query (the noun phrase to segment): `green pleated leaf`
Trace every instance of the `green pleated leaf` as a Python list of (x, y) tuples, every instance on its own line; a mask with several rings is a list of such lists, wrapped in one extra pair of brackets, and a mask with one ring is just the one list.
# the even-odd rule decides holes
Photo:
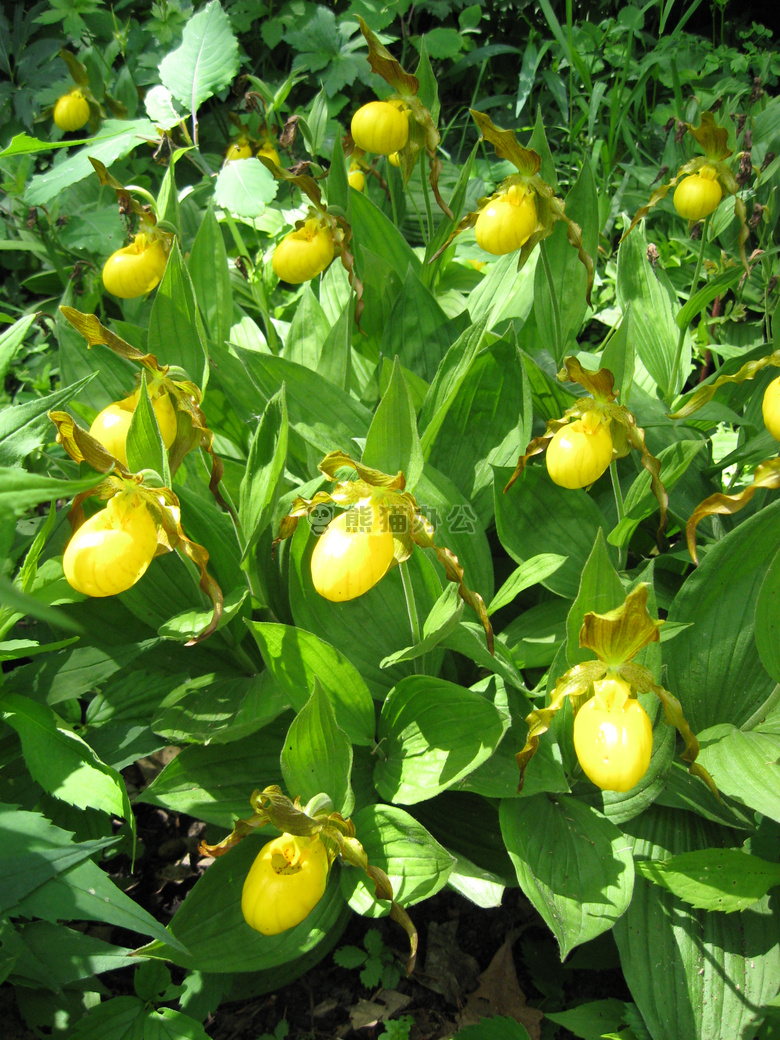
[(304, 803), (319, 793), (329, 795), (337, 812), (347, 819), (354, 808), (355, 799), (350, 783), (353, 754), (349, 737), (337, 724), (331, 701), (323, 691), (320, 683), (315, 678), (310, 698), (297, 714), (288, 731), (281, 753), (281, 766), (286, 788)]
[(353, 439), (365, 437), (371, 423), (371, 412), (350, 394), (326, 380), (319, 374), (284, 358), (247, 350), (238, 350), (252, 384), (261, 397), (257, 403), (257, 409), (276, 395), (284, 384), (290, 426), (310, 445), (323, 456), (336, 448), (355, 454), (358, 450)]
[(31, 776), (50, 794), (80, 808), (91, 807), (132, 821), (132, 813), (124, 782), (120, 774), (100, 760), (89, 745), (46, 705), (16, 694), (6, 692), (0, 698), (0, 707), (5, 721), (17, 731), (21, 740), (26, 764)]
[[(561, 364), (565, 355), (569, 353), (588, 307), (586, 300), (587, 272), (568, 240), (564, 221), (559, 221), (552, 235), (541, 244), (546, 251), (557, 301), (557, 311), (559, 319), (559, 341), (556, 341), (552, 302), (544, 264), (537, 263), (534, 282), (534, 315), (542, 341), (560, 349), (560, 354), (554, 358), (557, 364)], [(599, 226), (598, 199), (590, 163), (585, 159), (577, 180), (565, 198), (566, 214), (582, 228), (583, 249), (595, 261), (597, 251)]]
[(19, 516), (38, 505), (60, 498), (70, 499), (80, 492), (90, 490), (104, 479), (104, 474), (95, 474), (79, 480), (66, 480), (35, 473), (31, 473), (16, 467), (1, 467), (0, 472), (0, 509), (7, 509)]
[[(780, 965), (777, 923), (767, 896), (740, 914), (711, 913), (693, 909), (670, 893), (638, 876), (631, 905), (614, 929), (624, 976), (653, 1040), (711, 1040), (715, 1037), (753, 1037), (763, 1015), (760, 1009), (776, 994)], [(637, 861), (656, 861), (707, 848), (732, 846), (734, 833), (687, 813), (655, 807), (623, 826)], [(659, 967), (663, 974), (663, 985), (659, 985)]]
[(424, 461), (418, 433), (414, 407), (397, 357), (396, 356), (390, 381), (376, 411), (366, 438), (362, 459), (363, 464), (392, 475), (402, 470), (406, 478), (406, 490), (413, 492), (422, 472)]
[(350, 198), (350, 220), (358, 257), (362, 256), (364, 248), (380, 259), (385, 268), (389, 266), (404, 284), (409, 266), (416, 274), (420, 271), (421, 261), (389, 218), (372, 202), (364, 194), (353, 192)]
[(634, 867), (630, 850), (621, 831), (597, 811), (568, 796), (560, 796), (554, 801), (543, 795), (525, 799), (503, 800), (500, 807), (500, 822), (505, 844), (514, 864), (520, 886), (554, 933), (563, 959), (575, 947), (612, 928), (630, 904), (634, 882)]
[(16, 354), (24, 340), (36, 316), (34, 312), (19, 319), (0, 333), (0, 378), (4, 379), (7, 372)]
[(459, 626), (464, 611), (465, 605), (459, 596), (457, 587), (453, 583), (449, 583), (429, 613), (423, 625), (422, 639), (417, 643), (390, 655), (381, 662), (381, 667), (387, 667), (400, 661), (412, 660), (424, 655), (433, 649)]
[[(505, 494), (503, 490), (513, 470), (495, 468), (495, 510), (497, 531), (501, 543), (516, 563), (521, 564), (543, 553), (565, 554), (568, 560), (543, 580), (542, 584), (556, 594), (571, 599), (576, 597), (583, 568), (590, 555), (599, 529), (607, 536), (608, 528), (603, 514), (590, 495), (583, 491), (566, 489), (552, 483), (543, 467), (533, 460), (520, 479)], [(613, 554), (608, 550), (609, 559), (614, 559)]]
[(258, 675), (225, 678), (214, 674), (200, 675), (194, 680), (186, 681), (163, 699), (152, 722), (153, 730), (174, 744), (201, 743), (225, 744), (240, 740), (271, 722), (290, 707), (289, 700), (273, 680), (270, 671), (264, 670)]
[(152, 307), (149, 325), (149, 351), (157, 356), (162, 364), (181, 366), (189, 380), (204, 390), (208, 375), (208, 364), (205, 350), (203, 324), (197, 308), (192, 280), (184, 264), (178, 242), (174, 241), (163, 277), (157, 290)]
[(266, 936), (252, 929), (244, 920), (241, 910), (241, 895), (244, 881), (254, 859), (271, 836), (260, 833), (247, 838), (213, 863), (190, 892), (169, 926), (169, 932), (190, 952), (185, 955), (172, 946), (156, 942), (142, 949), (144, 953), (202, 972), (257, 972), (293, 962), (321, 945), (321, 956), (327, 953), (338, 940), (350, 916), (336, 875), (330, 878), (324, 896), (307, 917), (296, 927), (272, 936)]
[(252, 437), (246, 466), (239, 490), (239, 517), (245, 540), (242, 561), (246, 559), (263, 531), (270, 522), (279, 494), (287, 456), (288, 440), (288, 418), (284, 386), (269, 402)]
[(93, 379), (94, 375), (86, 375), (73, 384), (46, 396), (5, 407), (0, 413), (0, 466), (12, 467), (22, 462), (30, 452), (38, 448), (48, 440), (53, 440), (56, 432), (48, 414), (49, 410), (61, 408), (80, 393)]
[(484, 526), (489, 526), (493, 518), (493, 466), (514, 466), (521, 451), (525, 449), (524, 430), (531, 422), (531, 401), (525, 370), (515, 344), (507, 337), (485, 347), (471, 363), (456, 394), (447, 401), (446, 415), (439, 413), (425, 431), (422, 448), (427, 460), (452, 479), (464, 496), (473, 503)]
[(217, 0), (213, 0), (186, 21), (181, 45), (164, 57), (159, 69), (161, 82), (189, 112), (195, 113), (202, 103), (232, 82), (239, 69), (238, 42), (232, 31), (230, 20)]
[(309, 699), (309, 695), (317, 680), (333, 708), (336, 722), (355, 744), (370, 745), (374, 744), (375, 720), (373, 700), (366, 684), (352, 663), (338, 650), (318, 636), (299, 627), (259, 622), (247, 622), (248, 628), (253, 635), (278, 688), (284, 693), (296, 711), (301, 711)]
[(233, 315), (233, 297), (227, 253), (221, 227), (214, 214), (214, 204), (210, 202), (197, 232), (187, 264), (204, 324), (210, 339), (223, 343), (229, 338)]
[(434, 296), (410, 267), (400, 293), (394, 303), (390, 319), (384, 331), (382, 342), (382, 353), (389, 358), (397, 356), (404, 367), (413, 371), (430, 383), (436, 376), (439, 364), (452, 343), (454, 322), (442, 309)]
[(159, 473), (165, 487), (171, 487), (171, 479), (167, 451), (163, 442), (156, 416), (149, 396), (145, 371), (142, 371), (141, 384), (138, 402), (132, 416), (128, 430), (126, 445), (128, 466), (132, 472), (139, 472), (144, 469), (149, 469)]
[(738, 849), (713, 848), (682, 854), (663, 861), (644, 860), (636, 864), (637, 872), (650, 881), (666, 889), (696, 909), (712, 911), (732, 912), (742, 910), (754, 904), (780, 883), (780, 864), (772, 863)]
[[(440, 845), (426, 829), (404, 810), (390, 805), (370, 805), (358, 811), (353, 817), (357, 838), (362, 844), (371, 865), (381, 868), (388, 876), (393, 887), (394, 899), (405, 908), (433, 895), (445, 885), (456, 859)], [(374, 886), (359, 869), (343, 869), (341, 875), (342, 890), (351, 907), (359, 913), (369, 917), (384, 916), (390, 909), (390, 902), (379, 902), (374, 895)]]
[(40, 814), (21, 810), (16, 806), (0, 804), (0, 822), (4, 837), (0, 850), (0, 912), (6, 912), (62, 872), (67, 871), (116, 842), (116, 838), (104, 838), (78, 843), (73, 841), (73, 834), (56, 826)]
[(698, 567), (686, 580), (669, 609), (669, 621), (693, 625), (664, 647), (664, 659), (668, 669), (667, 688), (680, 699), (687, 719), (695, 732), (722, 722), (741, 726), (765, 703), (776, 683), (766, 671), (757, 650), (755, 635), (756, 609), (760, 590), (780, 543), (780, 502), (773, 502), (730, 532), (707, 553)]
[(492, 614), (510, 603), (522, 592), (555, 573), (566, 560), (566, 557), (553, 553), (545, 553), (531, 558), (515, 570), (503, 584), (493, 598), (488, 607), (488, 613)]
[(155, 918), (114, 884), (104, 871), (90, 858), (53, 878), (35, 890), (10, 909), (11, 916), (35, 917), (55, 923), (62, 920), (90, 920), (107, 923), (166, 942), (166, 930)]
[(282, 716), (259, 732), (227, 744), (188, 747), (172, 760), (145, 790), (138, 796), (138, 800), (177, 812), (183, 812), (221, 827), (232, 828), (235, 818), (245, 818), (251, 815), (250, 796), (255, 789), (283, 783), (278, 755), (289, 725), (289, 716)]
[(761, 663), (775, 681), (780, 682), (780, 552), (772, 561), (759, 590), (756, 602), (755, 621), (755, 635), (756, 645)]
[(617, 290), (618, 301), (624, 312), (630, 304), (631, 312), (631, 335), (635, 343), (636, 353), (665, 398), (676, 393), (687, 377), (690, 366), (690, 347), (686, 345), (677, 376), (677, 386), (671, 387), (672, 372), (679, 332), (669, 291), (647, 258), (647, 244), (641, 227), (637, 227), (621, 242), (618, 253)]
[(24, 985), (35, 984), (58, 993), (61, 987), (87, 979), (93, 989), (95, 985), (95, 976), (103, 972), (127, 968), (131, 951), (65, 926), (44, 921), (33, 921), (14, 929), (7, 921), (0, 926), (3, 952), (9, 951), (13, 958), (13, 970), (17, 980)]
[(745, 732), (733, 726), (722, 724), (700, 733), (701, 750), (699, 760), (712, 775), (716, 784), (723, 794), (734, 798), (758, 812), (780, 823), (780, 732), (762, 732), (761, 727)]
[[(658, 503), (651, 489), (651, 478), (648, 470), (642, 469), (629, 489), (624, 502), (624, 516), (610, 533), (608, 537), (609, 544), (621, 547), (627, 545), (633, 533), (643, 519), (658, 511)], [(667, 492), (671, 492), (698, 454), (704, 449), (706, 442), (700, 439), (679, 441), (661, 451), (658, 456), (661, 466), (660, 478)]]
[(501, 712), (489, 701), (468, 689), (432, 676), (417, 675), (405, 678), (390, 692), (382, 707), (378, 728), (379, 742), (378, 761), (374, 771), (374, 783), (381, 796), (388, 801), (407, 805), (426, 800), (454, 785), (488, 758), (499, 744), (510, 722), (509, 712)]

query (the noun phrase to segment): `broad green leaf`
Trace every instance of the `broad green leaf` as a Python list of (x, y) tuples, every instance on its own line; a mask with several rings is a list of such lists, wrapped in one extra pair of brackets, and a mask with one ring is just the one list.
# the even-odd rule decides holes
[(97, 864), (89, 858), (44, 883), (9, 910), (12, 916), (36, 917), (54, 923), (60, 920), (90, 920), (109, 923), (165, 942), (167, 937), (165, 928), (140, 905), (118, 888)]
[(171, 946), (153, 943), (141, 949), (143, 953), (204, 972), (257, 972), (294, 961), (319, 946), (317, 959), (327, 953), (338, 940), (350, 916), (340, 889), (338, 876), (331, 877), (324, 896), (307, 917), (296, 927), (273, 936), (267, 936), (255, 931), (245, 922), (241, 910), (241, 894), (244, 881), (254, 859), (272, 836), (259, 833), (246, 838), (214, 862), (191, 890), (169, 926), (170, 933), (190, 952), (186, 956)]
[(245, 471), (239, 489), (239, 517), (244, 537), (242, 561), (246, 560), (261, 534), (271, 521), (279, 494), (287, 456), (288, 440), (288, 418), (284, 387), (269, 401), (252, 437)]
[(320, 365), (331, 326), (324, 309), (315, 295), (310, 284), (305, 284), (296, 304), (281, 356), (311, 370), (319, 371)]
[(362, 463), (392, 475), (402, 470), (406, 479), (406, 489), (413, 493), (422, 472), (424, 462), (418, 434), (415, 413), (410, 394), (396, 356), (390, 382), (376, 411), (366, 438), (362, 459)]
[(474, 360), (486, 343), (486, 326), (484, 322), (477, 322), (466, 329), (450, 347), (443, 360), (439, 364), (420, 412), (419, 425), (423, 438), (423, 451), (433, 442), (452, 404), (455, 400), (464, 382)]
[(0, 413), (0, 466), (15, 466), (24, 461), (30, 452), (55, 438), (56, 432), (48, 413), (53, 409), (60, 409), (71, 400), (93, 380), (93, 375), (85, 375), (83, 379), (68, 387), (64, 387), (44, 397), (38, 397), (11, 408), (4, 408)]
[(5, 721), (17, 731), (21, 739), (26, 763), (32, 777), (50, 794), (80, 808), (90, 807), (131, 820), (132, 814), (123, 779), (117, 772), (100, 761), (89, 745), (46, 705), (12, 693), (4, 693), (0, 698), (0, 705)]
[(755, 623), (755, 639), (760, 660), (766, 671), (780, 684), (780, 552), (772, 561), (760, 588), (756, 602)]
[(278, 183), (268, 169), (256, 157), (243, 160), (228, 162), (221, 169), (216, 179), (214, 191), (214, 202), (223, 209), (247, 220), (261, 216), (270, 202), (275, 198), (278, 190)]
[[(60, 987), (83, 980), (94, 981), (94, 976), (103, 972), (126, 968), (131, 951), (65, 926), (44, 921), (35, 921), (20, 926), (11, 933), (17, 941), (12, 940), (15, 956), (14, 973), (20, 982), (33, 983), (58, 992)], [(3, 928), (3, 948), (6, 944), (7, 931)]]
[[(586, 299), (587, 271), (568, 240), (566, 226), (563, 221), (559, 221), (552, 235), (539, 245), (545, 249), (553, 281), (552, 291), (556, 294), (559, 325), (558, 337), (556, 341), (554, 314), (544, 263), (537, 263), (534, 282), (534, 311), (537, 328), (543, 342), (549, 343), (557, 364), (561, 364), (565, 355), (570, 352), (588, 307)], [(569, 192), (565, 201), (567, 216), (580, 225), (584, 250), (595, 262), (598, 243), (599, 219), (596, 189), (590, 163), (585, 159), (577, 180)], [(560, 353), (555, 355), (556, 344)]]
[(501, 830), (521, 887), (553, 932), (558, 942), (562, 959), (577, 946), (612, 928), (630, 904), (634, 881), (633, 859), (624, 837), (618, 828), (596, 810), (569, 796), (560, 796), (554, 801), (542, 794), (532, 798), (503, 800), (500, 807)]
[(360, 193), (352, 192), (350, 199), (350, 223), (352, 227), (356, 252), (356, 256), (360, 259), (365, 249), (379, 258), (385, 268), (390, 267), (395, 273), (402, 284), (407, 280), (407, 271), (410, 266), (413, 272), (419, 273), (422, 263), (391, 220), (369, 199)]
[[(428, 831), (403, 809), (389, 805), (370, 805), (358, 811), (353, 817), (357, 837), (363, 846), (371, 865), (382, 869), (388, 876), (392, 886), (395, 901), (407, 908), (433, 895), (445, 885), (455, 862), (454, 857), (434, 839)], [(368, 917), (384, 916), (390, 909), (389, 903), (375, 899), (374, 887), (359, 870), (345, 870), (341, 874), (341, 886), (345, 897), (356, 912)]]
[(188, 747), (172, 760), (145, 790), (138, 796), (139, 800), (177, 812), (183, 812), (221, 827), (231, 828), (235, 819), (251, 816), (250, 796), (253, 790), (282, 782), (279, 754), (289, 723), (289, 716), (283, 716), (256, 733), (228, 744)]
[(296, 712), (303, 709), (317, 680), (333, 706), (337, 723), (355, 744), (371, 745), (374, 741), (375, 727), (374, 705), (368, 688), (353, 664), (337, 649), (320, 637), (299, 627), (251, 621), (246, 624), (254, 637), (278, 688), (285, 693)]
[(19, 516), (38, 505), (60, 498), (69, 499), (81, 492), (90, 490), (104, 479), (104, 474), (96, 474), (77, 480), (67, 480), (29, 472), (14, 467), (10, 468), (2, 467), (0, 471), (0, 509), (9, 509)]
[(180, 366), (188, 378), (203, 390), (208, 379), (208, 363), (205, 350), (203, 326), (196, 304), (192, 281), (184, 264), (178, 242), (174, 241), (163, 277), (157, 290), (151, 312), (149, 327), (149, 349), (163, 364)]
[(780, 884), (780, 864), (772, 863), (738, 849), (710, 848), (682, 854), (660, 861), (644, 860), (636, 864), (637, 872), (650, 881), (666, 889), (696, 909), (712, 911), (733, 912), (743, 910), (757, 902), (772, 888)]
[(566, 560), (566, 557), (553, 553), (545, 553), (531, 558), (517, 568), (506, 580), (491, 601), (488, 607), (488, 613), (492, 614), (512, 602), (521, 592), (534, 585), (541, 582), (559, 569)]
[(768, 698), (776, 683), (764, 668), (758, 653), (754, 634), (757, 602), (761, 586), (780, 543), (780, 502), (773, 502), (730, 532), (709, 551), (683, 585), (669, 609), (669, 620), (680, 623), (692, 623), (693, 627), (683, 632), (664, 648), (664, 659), (668, 669), (667, 688), (680, 699), (688, 722), (696, 733), (719, 722), (742, 726)]
[(338, 387), (324, 380), (321, 375), (286, 359), (239, 349), (238, 354), (244, 362), (250, 379), (260, 396), (257, 405), (258, 410), (276, 394), (284, 383), (290, 426), (322, 456), (338, 448), (354, 455), (358, 451), (353, 439), (366, 437), (371, 421), (371, 414), (366, 407)]
[(395, 301), (382, 338), (382, 353), (389, 358), (397, 356), (404, 367), (414, 372), (428, 382), (432, 381), (436, 375), (441, 361), (452, 343), (456, 323), (443, 311), (433, 294), (422, 282), (411, 267), (407, 272), (401, 291)]
[(281, 766), (286, 788), (304, 803), (321, 792), (329, 795), (337, 812), (347, 819), (354, 809), (355, 799), (350, 783), (353, 755), (351, 743), (346, 733), (338, 726), (330, 699), (323, 691), (320, 683), (315, 678), (310, 698), (297, 714), (287, 733), (281, 753)]
[(534, 300), (534, 274), (538, 258), (538, 250), (534, 250), (522, 271), (517, 272), (517, 254), (507, 254), (490, 261), (490, 265), (487, 275), (469, 295), (468, 300), (469, 313), (473, 322), (485, 321), (486, 327), (491, 329), (504, 319), (515, 318), (526, 320), (531, 312)]
[[(455, 554), (464, 570), (464, 582), (471, 590), (478, 592), (487, 603), (492, 596), (494, 588), (493, 561), (485, 530), (473, 505), (460, 491), (451, 479), (426, 462), (424, 470), (415, 490), (415, 497), (421, 511), (433, 525), (435, 529), (434, 541), (437, 546), (445, 546)], [(439, 572), (443, 580), (444, 572), (442, 568)]]
[(635, 368), (635, 355), (634, 342), (630, 334), (630, 323), (631, 319), (630, 304), (627, 305), (617, 327), (607, 338), (600, 362), (601, 367), (607, 368), (613, 374), (615, 391), (618, 395), (620, 403), (627, 406), (629, 403)]
[(152, 730), (175, 744), (199, 743), (226, 744), (239, 740), (255, 732), (271, 722), (290, 707), (289, 701), (274, 681), (269, 670), (265, 670), (258, 675), (225, 678), (212, 674), (202, 675), (179, 686), (162, 700), (152, 722)]
[[(621, 547), (626, 545), (641, 521), (658, 510), (658, 503), (651, 489), (651, 478), (648, 470), (642, 469), (626, 494), (624, 504), (624, 516), (610, 533), (608, 539), (609, 544)], [(700, 440), (680, 440), (661, 451), (658, 456), (661, 466), (660, 478), (667, 492), (671, 492), (698, 454), (705, 447), (706, 441)]]
[(159, 473), (165, 487), (171, 487), (171, 479), (167, 452), (161, 435), (157, 418), (150, 399), (144, 370), (138, 402), (132, 416), (128, 430), (126, 445), (127, 451), (128, 466), (132, 472), (139, 472), (144, 469), (149, 469)]
[(35, 314), (29, 314), (19, 319), (0, 333), (0, 379), (4, 380), (6, 374), (15, 356), (36, 316)]
[(158, 140), (158, 135), (154, 124), (147, 119), (126, 120), (108, 119), (103, 121), (100, 131), (86, 146), (67, 156), (44, 173), (33, 175), (25, 194), (25, 201), (31, 206), (46, 205), (63, 193), (65, 189), (95, 174), (90, 158), (98, 160), (108, 168), (148, 140)]
[[(775, 995), (780, 974), (780, 947), (777, 940), (777, 922), (766, 897), (746, 911), (731, 915), (694, 910), (669, 893), (638, 876), (631, 905), (614, 929), (624, 975), (634, 1000), (654, 1040), (708, 1040), (713, 1037), (754, 1036), (762, 1006)], [(734, 833), (687, 813), (654, 807), (623, 826), (627, 844), (632, 844), (635, 860), (661, 860), (705, 848), (732, 846)], [(663, 966), (664, 985), (658, 985), (659, 964)]]
[(182, 36), (182, 44), (176, 49), (165, 56), (159, 68), (161, 82), (188, 111), (195, 114), (202, 103), (232, 82), (239, 69), (238, 43), (232, 31), (229, 18), (217, 0), (212, 1), (187, 20)]
[(615, 1033), (625, 1021), (625, 1002), (614, 997), (602, 1000), (590, 1001), (570, 1010), (559, 1012), (544, 1012), (546, 1018), (584, 1040), (599, 1040), (608, 1032)]
[(0, 809), (0, 823), (4, 837), (0, 852), (0, 912), (5, 913), (61, 873), (69, 870), (119, 840), (109, 837), (74, 844), (72, 833), (59, 828), (37, 812), (27, 812), (16, 806), (1, 804)]
[(221, 227), (215, 216), (213, 203), (210, 202), (196, 235), (187, 264), (197, 301), (209, 339), (222, 343), (229, 339), (233, 315), (233, 298), (227, 252)]
[(711, 774), (720, 791), (725, 795), (735, 799), (763, 815), (780, 822), (780, 736), (775, 732), (762, 732), (761, 727), (745, 732), (733, 726), (723, 724), (699, 732), (701, 750), (699, 760)]
[(419, 642), (390, 655), (381, 662), (381, 667), (387, 667), (399, 661), (412, 660), (424, 655), (433, 649), (460, 624), (465, 605), (459, 596), (457, 588), (452, 582), (448, 584), (426, 618), (423, 625), (422, 638)]
[(509, 555), (520, 565), (536, 556), (545, 553), (558, 553), (567, 555), (567, 561), (541, 583), (557, 595), (575, 599), (579, 586), (580, 576), (594, 544), (599, 528), (606, 536), (608, 528), (605, 517), (590, 495), (580, 490), (569, 490), (554, 484), (541, 466), (532, 460), (519, 480), (505, 493), (503, 489), (512, 473), (510, 469), (495, 468), (495, 503), (496, 523), (499, 539)]
[(531, 423), (531, 404), (523, 365), (514, 343), (507, 337), (483, 348), (471, 364), (455, 395), (447, 401), (446, 415), (441, 408), (423, 436), (423, 450), (427, 460), (454, 481), (462, 493), (475, 507), (483, 526), (489, 527), (493, 519), (493, 467), (514, 465), (524, 446), (522, 427)]
[(100, 1003), (75, 1023), (72, 1030), (70, 1040), (105, 1040), (109, 1037), (113, 1040), (147, 1040), (145, 1031), (149, 1009), (137, 996), (118, 996)]
[(641, 227), (637, 227), (621, 242), (618, 254), (617, 285), (618, 302), (624, 311), (631, 305), (630, 334), (634, 342), (636, 354), (662, 393), (668, 397), (676, 393), (687, 378), (690, 366), (690, 346), (686, 343), (677, 377), (677, 386), (671, 386), (672, 372), (679, 333), (670, 296), (647, 257), (647, 244)]
[(530, 1040), (529, 1034), (523, 1025), (513, 1017), (498, 1017), (481, 1018), (478, 1024), (471, 1025), (459, 1030), (458, 1035), (464, 1040)]
[(373, 781), (383, 799), (399, 804), (413, 804), (430, 798), (452, 786), (489, 758), (502, 739), (510, 721), (508, 713), (502, 712), (480, 695), (453, 683), (432, 676), (417, 675), (406, 677), (389, 693), (382, 707), (378, 728), (379, 748)]

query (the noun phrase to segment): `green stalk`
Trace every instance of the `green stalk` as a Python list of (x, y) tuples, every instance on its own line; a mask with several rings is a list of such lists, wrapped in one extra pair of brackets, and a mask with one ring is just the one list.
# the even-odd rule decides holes
[[(616, 461), (612, 460), (609, 467), (616, 507), (618, 523), (624, 518), (625, 513), (623, 497), (619, 482), (617, 471)], [(623, 549), (622, 546), (618, 548), (618, 569), (622, 568), (624, 563), (623, 556)]]
[[(251, 284), (253, 296), (262, 314), (268, 345), (274, 354), (278, 354), (281, 347), (277, 333), (270, 317), (270, 311), (262, 284), (254, 278), (255, 265), (252, 264), (252, 279)], [(223, 210), (225, 219), (240, 255), (245, 256), (252, 263), (250, 255), (239, 229), (232, 215), (227, 210)]]
[(433, 219), (428, 180), (425, 175), (425, 159), (427, 153), (423, 152), (421, 156), (420, 166), (423, 194), (425, 203), (428, 229), (426, 247), (433, 236)]
[[(688, 322), (680, 331), (677, 343), (667, 403), (671, 405), (676, 395), (676, 385), (678, 379), (686, 332), (689, 326)], [(706, 239), (711, 217), (709, 214), (704, 221), (701, 237), (701, 242), (689, 298), (693, 298), (697, 290), (706, 246)]]
[[(405, 596), (413, 643), (415, 646), (421, 642), (422, 637), (411, 575), (408, 569), (408, 562), (404, 560), (399, 566)], [(413, 665), (415, 674), (425, 674), (424, 658), (414, 658)]]
[(541, 258), (549, 290), (553, 317), (555, 348), (555, 358), (558, 363), (562, 362), (564, 346), (562, 341), (561, 320), (559, 306), (552, 272), (546, 248), (546, 241), (542, 240), (539, 245)]

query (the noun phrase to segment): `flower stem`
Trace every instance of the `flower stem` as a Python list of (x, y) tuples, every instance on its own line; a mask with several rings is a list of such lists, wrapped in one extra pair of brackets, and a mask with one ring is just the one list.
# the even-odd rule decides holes
[(433, 218), (428, 181), (425, 175), (425, 163), (426, 153), (423, 151), (420, 162), (420, 168), (423, 194), (426, 208), (427, 226), (428, 231), (426, 245), (429, 243), (433, 235)]
[[(686, 323), (681, 329), (678, 339), (669, 389), (668, 405), (672, 403), (677, 392), (676, 388), (679, 374), (685, 338), (689, 323)], [(703, 263), (706, 242), (711, 216), (709, 214), (705, 219), (702, 229), (701, 242), (695, 270), (690, 292), (689, 299), (693, 298), (697, 290), (701, 270)]]
[(543, 239), (539, 245), (541, 258), (548, 286), (552, 311), (556, 362), (560, 363), (563, 359), (564, 344), (562, 343), (561, 320), (559, 306), (552, 272), (546, 247), (546, 243)]
[[(609, 467), (616, 507), (618, 523), (624, 518), (624, 502), (617, 472), (616, 460), (612, 460)], [(618, 549), (618, 568), (623, 568), (623, 549), (621, 545)]]
[(228, 211), (223, 209), (224, 217), (240, 255), (247, 258), (252, 266), (251, 287), (253, 296), (258, 305), (263, 317), (268, 345), (274, 354), (278, 354), (281, 347), (276, 330), (271, 319), (267, 300), (262, 285), (262, 281), (258, 281), (255, 277), (255, 266), (252, 261), (248, 250), (234, 218)]
[[(411, 575), (408, 568), (408, 561), (398, 564), (404, 591), (411, 630), (413, 643), (416, 645), (421, 642), (422, 637)], [(424, 673), (424, 659), (415, 658), (412, 663), (416, 674)]]

